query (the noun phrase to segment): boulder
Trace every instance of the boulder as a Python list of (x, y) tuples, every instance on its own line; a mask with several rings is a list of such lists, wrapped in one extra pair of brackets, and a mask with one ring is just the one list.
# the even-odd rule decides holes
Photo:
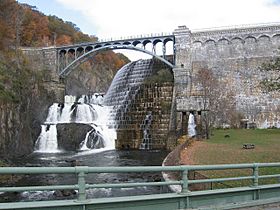
[(57, 124), (57, 130), (58, 148), (60, 149), (68, 151), (74, 151), (79, 150), (81, 142), (85, 139), (87, 132), (88, 132), (93, 129), (92, 128), (91, 126), (87, 124), (83, 124), (79, 123), (80, 124), (74, 123), (66, 123), (62, 124)]

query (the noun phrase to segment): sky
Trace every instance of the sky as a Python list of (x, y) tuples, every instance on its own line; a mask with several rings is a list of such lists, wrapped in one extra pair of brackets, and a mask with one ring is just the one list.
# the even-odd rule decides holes
[(172, 33), (179, 25), (185, 25), (191, 30), (216, 27), (250, 24), (280, 22), (280, 0), (167, 0), (73, 0), (18, 0), (18, 2), (25, 3), (35, 6), (42, 12), (47, 15), (55, 15), (65, 20), (75, 23), (81, 30), (81, 31), (90, 35), (95, 35), (101, 39), (126, 37), (144, 34), (159, 33), (163, 32)]

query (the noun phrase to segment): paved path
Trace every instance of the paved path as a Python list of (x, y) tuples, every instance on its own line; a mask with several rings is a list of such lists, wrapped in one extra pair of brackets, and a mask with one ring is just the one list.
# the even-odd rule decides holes
[(252, 207), (240, 208), (234, 209), (237, 210), (280, 210), (280, 204), (279, 202), (277, 203), (268, 204), (264, 205), (256, 206)]

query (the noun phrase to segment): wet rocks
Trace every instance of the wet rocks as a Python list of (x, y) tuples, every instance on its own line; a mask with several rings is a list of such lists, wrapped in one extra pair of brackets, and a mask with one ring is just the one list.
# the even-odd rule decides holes
[(56, 190), (53, 194), (54, 196), (59, 198), (66, 197), (73, 197), (77, 194), (75, 190), (71, 189), (69, 190)]
[(85, 124), (78, 123), (80, 124), (74, 123), (65, 123), (63, 124), (57, 124), (57, 130), (58, 148), (60, 149), (70, 151), (75, 151), (79, 149), (80, 147), (80, 143), (85, 139), (87, 132), (88, 132), (93, 128), (89, 125)]

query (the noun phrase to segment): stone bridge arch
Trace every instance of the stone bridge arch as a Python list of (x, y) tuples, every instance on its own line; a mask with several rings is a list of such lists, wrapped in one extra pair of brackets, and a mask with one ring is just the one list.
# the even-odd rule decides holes
[[(93, 55), (101, 51), (110, 50), (121, 49), (132, 50), (145, 53), (152, 56), (166, 64), (172, 69), (176, 66), (173, 64), (165, 58), (159, 56), (154, 53), (144, 49), (137, 47), (133, 45), (129, 45), (129, 43), (124, 43), (122, 44), (117, 42), (113, 44), (109, 44), (102, 46), (98, 45), (94, 47), (89, 47), (85, 48), (84, 52), (85, 53), (78, 57), (72, 52), (74, 50), (70, 49), (68, 52), (72, 53), (71, 54), (75, 59), (71, 62), (64, 68), (59, 73), (60, 78), (64, 78), (72, 72), (75, 68), (88, 59)], [(68, 53), (64, 50), (62, 50), (58, 53)], [(79, 52), (80, 51), (82, 49), (78, 48)]]

